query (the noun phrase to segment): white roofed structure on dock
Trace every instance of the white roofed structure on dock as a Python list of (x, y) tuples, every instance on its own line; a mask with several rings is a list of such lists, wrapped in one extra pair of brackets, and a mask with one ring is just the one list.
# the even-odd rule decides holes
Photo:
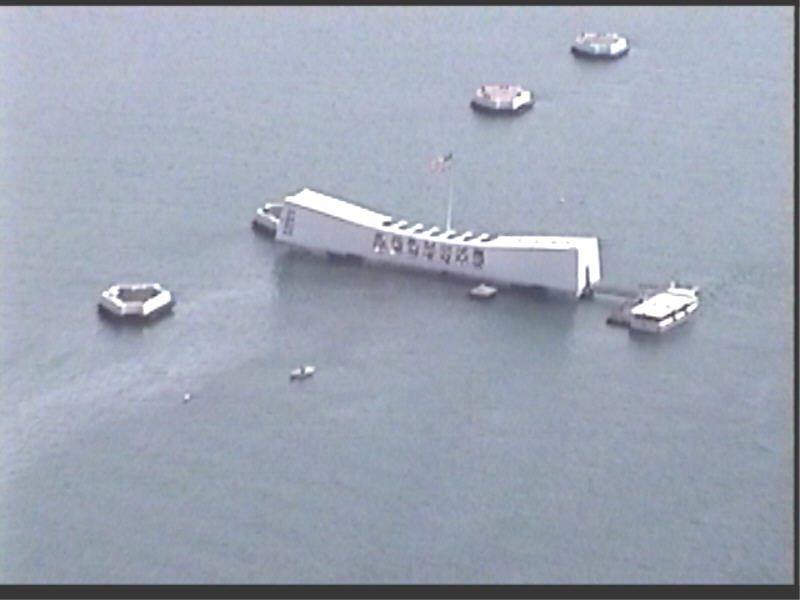
[[(663, 292), (655, 295), (645, 300), (631, 309), (631, 315), (647, 317), (654, 319), (662, 319), (679, 309), (684, 308), (689, 302), (690, 298), (686, 296), (677, 294), (673, 292), (669, 293)], [(693, 294), (690, 300), (694, 300)]]
[(667, 289), (643, 299), (630, 308), (630, 326), (633, 330), (657, 333), (668, 330), (686, 320), (700, 306), (696, 288), (689, 288), (679, 287), (672, 281)]
[(258, 209), (254, 224), (274, 233), (276, 240), (313, 251), (324, 252), (334, 256), (437, 272), (505, 285), (545, 288), (568, 292), (577, 296), (589, 291), (600, 279), (599, 241), (596, 237), (509, 235), (452, 230), (443, 231), (435, 226), (427, 226), (415, 221), (400, 219), (307, 188), (286, 197), (281, 204), (268, 204)]

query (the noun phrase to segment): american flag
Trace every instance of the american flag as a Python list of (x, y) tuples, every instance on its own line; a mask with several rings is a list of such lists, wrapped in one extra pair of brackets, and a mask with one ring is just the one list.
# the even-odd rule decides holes
[(444, 171), (451, 162), (454, 154), (450, 152), (445, 155), (436, 156), (431, 163), (431, 170), (435, 172), (439, 172)]

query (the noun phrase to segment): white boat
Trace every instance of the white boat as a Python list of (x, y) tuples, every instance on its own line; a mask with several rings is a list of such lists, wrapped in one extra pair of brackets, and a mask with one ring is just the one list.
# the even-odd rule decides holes
[(309, 377), (313, 375), (315, 371), (315, 367), (311, 365), (306, 365), (293, 369), (290, 373), (290, 380), (304, 379)]
[(115, 317), (130, 319), (151, 319), (171, 310), (174, 304), (174, 299), (170, 291), (166, 290), (159, 283), (139, 283), (135, 284), (116, 284), (103, 291), (98, 306), (99, 310)]
[(400, 219), (306, 188), (284, 198), (281, 204), (274, 204), (269, 213), (277, 219), (275, 239), (279, 242), (332, 257), (453, 275), (490, 284), (546, 288), (571, 294), (577, 297), (588, 292), (600, 279), (599, 240), (595, 237), (539, 236), (529, 235), (504, 235), (445, 229)]
[(490, 286), (482, 283), (477, 286), (471, 289), (469, 293), (470, 297), (481, 299), (486, 299), (494, 297), (498, 291), (496, 287)]
[(607, 33), (603, 34), (593, 33), (583, 33), (576, 38), (571, 48), (572, 52), (577, 55), (593, 58), (617, 58), (622, 56), (628, 52), (629, 48), (628, 40), (624, 37), (616, 33)]
[(491, 112), (514, 113), (530, 108), (533, 103), (531, 92), (517, 85), (491, 84), (486, 84), (479, 87), (476, 91), (471, 102), (472, 107), (479, 110)]
[(673, 281), (666, 290), (640, 300), (630, 308), (629, 326), (632, 330), (653, 333), (658, 333), (669, 330), (688, 319), (700, 305), (696, 287), (690, 288), (678, 287)]

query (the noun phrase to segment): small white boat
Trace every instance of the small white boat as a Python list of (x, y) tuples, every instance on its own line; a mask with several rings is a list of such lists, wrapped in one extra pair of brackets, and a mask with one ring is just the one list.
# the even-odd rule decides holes
[(300, 380), (305, 379), (313, 375), (315, 371), (315, 367), (312, 365), (306, 365), (293, 369), (290, 373), (290, 380)]
[(603, 34), (593, 33), (583, 33), (576, 38), (571, 50), (574, 54), (591, 58), (617, 58), (622, 56), (628, 52), (629, 48), (628, 40), (616, 33), (607, 33)]
[(497, 288), (481, 283), (481, 284), (471, 289), (469, 293), (470, 297), (475, 298), (482, 299), (486, 299), (494, 297), (497, 293)]
[(517, 85), (493, 84), (486, 84), (479, 87), (476, 91), (471, 102), (471, 106), (475, 109), (489, 112), (514, 113), (530, 108), (533, 103), (531, 92)]

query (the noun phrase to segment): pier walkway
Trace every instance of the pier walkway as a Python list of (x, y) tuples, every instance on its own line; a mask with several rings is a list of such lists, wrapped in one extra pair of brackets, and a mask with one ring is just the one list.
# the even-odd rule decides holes
[(630, 288), (625, 288), (618, 286), (602, 284), (595, 284), (591, 289), (594, 294), (607, 295), (628, 298), (635, 298), (641, 295), (641, 291)]

